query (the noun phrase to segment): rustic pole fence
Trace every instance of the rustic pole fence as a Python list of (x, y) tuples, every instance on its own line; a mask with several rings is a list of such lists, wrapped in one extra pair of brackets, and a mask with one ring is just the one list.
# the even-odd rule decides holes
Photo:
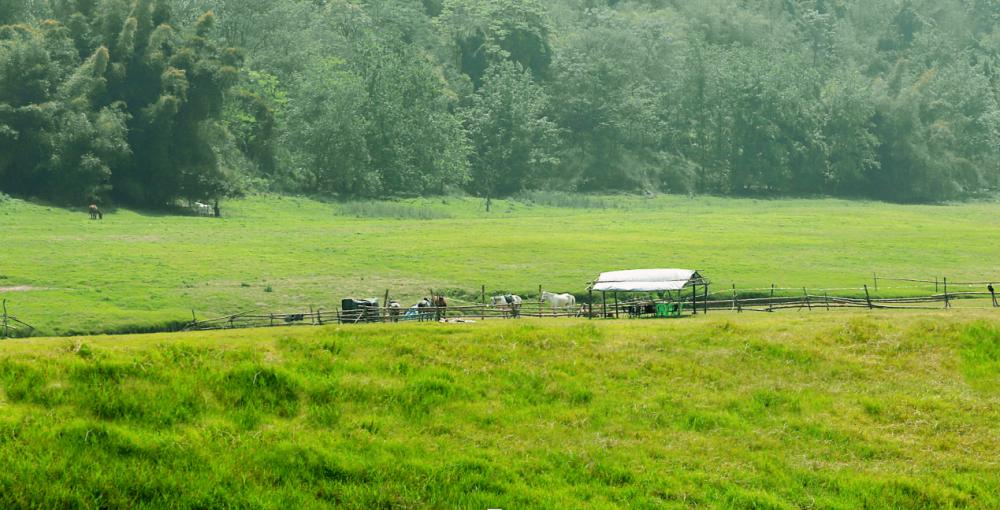
[(948, 281), (947, 277), (943, 277), (944, 289), (944, 293), (945, 307), (946, 309), (951, 307), (948, 290)]

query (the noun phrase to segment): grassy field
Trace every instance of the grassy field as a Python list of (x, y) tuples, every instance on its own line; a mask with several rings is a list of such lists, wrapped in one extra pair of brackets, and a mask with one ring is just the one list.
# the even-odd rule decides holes
[(1000, 326), (980, 311), (950, 313), (875, 315), (794, 315), (621, 322), (529, 320), (469, 325), (368, 326), (8, 341), (0, 349), (0, 508), (30, 507), (447, 508), (740, 508), (755, 509), (1000, 508)]
[(999, 274), (995, 234), (1000, 228), (1000, 205), (991, 202), (931, 207), (831, 200), (758, 201), (699, 197), (589, 197), (537, 193), (526, 201), (498, 201), (492, 213), (483, 212), (481, 200), (455, 198), (378, 203), (331, 204), (290, 197), (257, 197), (223, 204), (223, 220), (123, 210), (108, 213), (103, 222), (88, 221), (86, 213), (9, 200), (0, 203), (0, 298), (7, 298), (14, 314), (38, 327), (41, 334), (145, 331), (189, 320), (193, 309), (200, 319), (248, 310), (299, 311), (311, 306), (334, 307), (342, 297), (382, 296), (386, 289), (408, 304), (432, 288), (456, 297), (477, 295), (480, 288), (534, 295), (541, 284), (549, 291), (584, 293), (587, 282), (603, 270), (651, 267), (701, 268), (723, 290), (735, 283), (742, 287), (861, 287), (875, 271), (884, 276), (926, 277), (947, 276), (953, 281)]

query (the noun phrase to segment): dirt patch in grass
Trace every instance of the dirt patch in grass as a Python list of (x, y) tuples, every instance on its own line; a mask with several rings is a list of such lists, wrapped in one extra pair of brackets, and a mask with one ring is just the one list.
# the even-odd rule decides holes
[(26, 292), (47, 290), (47, 289), (35, 287), (27, 285), (19, 285), (21, 286), (0, 287), (0, 293)]

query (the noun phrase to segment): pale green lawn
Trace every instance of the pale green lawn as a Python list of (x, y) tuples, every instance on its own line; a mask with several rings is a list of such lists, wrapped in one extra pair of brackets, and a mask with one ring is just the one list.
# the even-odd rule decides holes
[(121, 210), (106, 215), (104, 222), (89, 222), (86, 213), (11, 201), (0, 204), (0, 288), (30, 286), (34, 290), (1, 292), (15, 314), (51, 334), (151, 327), (190, 318), (193, 308), (201, 318), (256, 308), (274, 311), (307, 309), (309, 305), (333, 308), (345, 296), (382, 296), (386, 289), (408, 303), (432, 289), (478, 294), (479, 287), (534, 295), (541, 284), (548, 290), (583, 293), (588, 281), (603, 270), (652, 267), (701, 268), (720, 288), (739, 287), (861, 287), (873, 275), (917, 277), (947, 276), (954, 281), (1000, 274), (996, 254), (1000, 204), (984, 203), (941, 206), (908, 206), (834, 200), (757, 201), (703, 197), (603, 198), (595, 202), (620, 206), (614, 209), (558, 208), (499, 201), (491, 214), (485, 213), (479, 200), (450, 198), (406, 201), (393, 206), (364, 206), (367, 216), (400, 209), (403, 216), (423, 214), (441, 219), (358, 218), (342, 213), (352, 207), (287, 197), (263, 197), (223, 203), (224, 219), (160, 215)]

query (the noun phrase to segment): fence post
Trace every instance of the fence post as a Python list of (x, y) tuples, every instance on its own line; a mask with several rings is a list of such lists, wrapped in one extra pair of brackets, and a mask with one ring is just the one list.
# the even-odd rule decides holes
[(824, 300), (826, 308), (827, 311), (831, 310), (830, 309), (829, 299), (828, 292), (825, 292), (824, 295)]
[(2, 333), (0, 333), (0, 338), (7, 338), (9, 329), (8, 322), (8, 316), (6, 303), (7, 301), (5, 298), (2, 302), (3, 316), (2, 329)]
[(588, 305), (588, 320), (592, 320), (593, 318), (593, 293), (592, 286), (588, 291), (589, 296)]
[(865, 295), (866, 293), (866, 299), (868, 306), (868, 307), (871, 311), (872, 308), (872, 302), (869, 293), (868, 286), (864, 284)]
[(808, 308), (810, 311), (812, 310), (810, 297), (806, 289), (807, 288), (803, 288), (803, 291)]
[[(703, 296), (704, 310), (704, 314), (707, 315), (709, 310), (709, 289), (707, 284), (703, 284), (703, 290), (704, 292)], [(695, 286), (695, 292), (697, 287)]]
[(732, 310), (736, 310), (737, 306), (737, 296), (735, 283), (733, 283), (732, 286), (732, 303), (731, 308)]
[(876, 293), (877, 291), (878, 293), (878, 282), (877, 273), (873, 272), (874, 289)]
[(944, 288), (945, 304), (945, 308), (949, 308), (951, 307), (950, 302), (948, 291), (948, 282), (947, 277), (944, 277), (943, 280)]

